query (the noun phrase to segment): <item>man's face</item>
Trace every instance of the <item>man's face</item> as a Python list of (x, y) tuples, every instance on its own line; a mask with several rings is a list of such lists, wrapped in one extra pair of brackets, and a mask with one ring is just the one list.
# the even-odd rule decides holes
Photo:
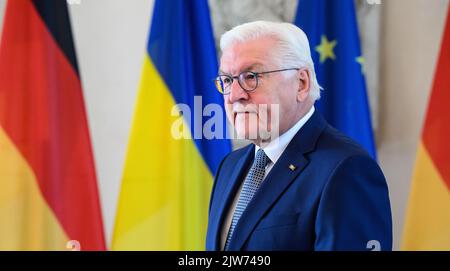
[[(249, 93), (243, 90), (235, 78), (228, 94), (224, 95), (224, 100), (227, 116), (229, 120), (233, 125), (236, 131), (238, 138), (243, 138), (252, 140), (258, 144), (263, 139), (267, 139), (267, 133), (263, 137), (262, 134), (270, 132), (276, 135), (283, 133), (296, 123), (298, 115), (298, 105), (297, 96), (299, 85), (295, 70), (260, 75), (257, 88)], [(263, 37), (242, 43), (236, 43), (228, 47), (223, 53), (221, 58), (220, 73), (233, 76), (236, 76), (245, 71), (261, 72), (294, 67), (281, 67), (273, 61), (272, 53), (275, 49), (276, 43), (274, 39), (270, 37)]]

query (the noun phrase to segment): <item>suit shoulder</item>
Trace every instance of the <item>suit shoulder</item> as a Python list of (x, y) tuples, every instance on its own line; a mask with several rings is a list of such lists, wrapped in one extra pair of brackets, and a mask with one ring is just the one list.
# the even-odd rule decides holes
[(316, 151), (318, 155), (326, 155), (327, 159), (335, 159), (340, 161), (345, 160), (350, 157), (358, 157), (372, 159), (368, 152), (358, 143), (354, 140), (347, 136), (331, 126), (328, 125), (324, 130), (320, 136), (317, 142), (316, 147)]

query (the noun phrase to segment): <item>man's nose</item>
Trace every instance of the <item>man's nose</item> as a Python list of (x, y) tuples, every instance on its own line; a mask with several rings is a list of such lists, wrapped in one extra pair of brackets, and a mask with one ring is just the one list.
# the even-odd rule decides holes
[(247, 100), (249, 96), (249, 94), (243, 89), (242, 88), (239, 83), (238, 80), (234, 80), (230, 87), (229, 100), (231, 104), (240, 100)]

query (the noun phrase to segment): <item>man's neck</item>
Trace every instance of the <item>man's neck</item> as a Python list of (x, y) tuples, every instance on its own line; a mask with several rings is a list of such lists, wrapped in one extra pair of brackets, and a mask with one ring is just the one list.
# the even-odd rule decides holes
[(261, 148), (263, 148), (270, 144), (273, 141), (277, 139), (294, 127), (303, 119), (308, 115), (312, 115), (312, 113), (310, 113), (313, 108), (313, 104), (312, 104), (305, 109), (300, 111), (298, 115), (290, 125), (282, 130), (279, 131), (279, 133), (275, 133), (269, 132), (270, 136), (264, 139), (262, 139), (259, 135), (257, 139), (251, 141), (253, 142), (253, 143)]

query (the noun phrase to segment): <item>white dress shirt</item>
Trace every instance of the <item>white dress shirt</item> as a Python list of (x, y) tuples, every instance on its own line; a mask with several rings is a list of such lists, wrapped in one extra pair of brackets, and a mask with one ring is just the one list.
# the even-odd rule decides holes
[[(263, 149), (265, 153), (271, 161), (267, 165), (265, 171), (264, 181), (270, 171), (281, 156), (290, 142), (297, 133), (301, 128), (310, 118), (313, 114), (315, 110), (314, 105), (306, 115), (301, 118), (298, 122), (287, 131), (274, 140), (273, 140), (267, 145)], [(221, 235), (220, 246), (223, 251), (228, 233), (236, 206), (241, 192), (242, 188), (244, 182), (242, 181), (240, 186), (236, 194), (222, 226)], [(260, 147), (255, 144), (255, 156)]]

